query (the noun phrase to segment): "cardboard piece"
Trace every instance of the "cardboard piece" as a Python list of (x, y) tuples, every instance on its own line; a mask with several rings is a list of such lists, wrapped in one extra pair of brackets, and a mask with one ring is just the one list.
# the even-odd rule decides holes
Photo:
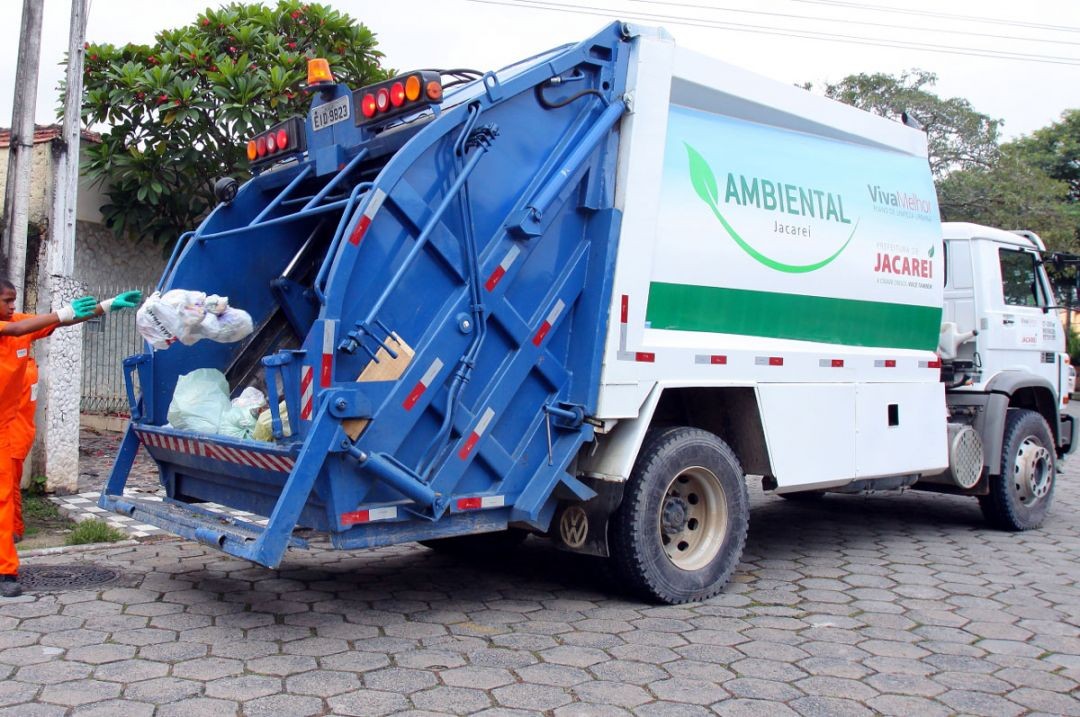
[[(392, 333), (385, 343), (390, 346), (397, 355), (396, 359), (382, 345), (376, 353), (377, 361), (373, 360), (366, 366), (357, 379), (357, 382), (374, 381), (384, 381), (400, 379), (410, 363), (414, 355), (413, 349), (400, 338), (396, 333)], [(350, 419), (343, 422), (343, 428), (348, 436), (354, 441), (369, 423), (369, 419)]]

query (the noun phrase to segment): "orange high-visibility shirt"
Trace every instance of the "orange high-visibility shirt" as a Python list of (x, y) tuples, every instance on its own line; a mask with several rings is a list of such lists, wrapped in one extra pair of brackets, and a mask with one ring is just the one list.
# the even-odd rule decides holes
[(30, 358), (25, 372), (23, 393), (16, 417), (11, 423), (9, 428), (12, 457), (22, 460), (28, 455), (33, 444), (35, 433), (35, 418), (38, 388), (38, 368), (34, 359)]
[[(0, 454), (10, 454), (14, 444), (11, 425), (18, 415), (23, 402), (23, 392), (27, 386), (25, 382), (27, 368), (30, 362), (30, 350), (32, 342), (48, 336), (59, 326), (55, 324), (39, 331), (21, 336), (0, 336)], [(10, 322), (0, 322), (0, 329), (7, 324), (29, 318), (34, 315), (15, 313)]]

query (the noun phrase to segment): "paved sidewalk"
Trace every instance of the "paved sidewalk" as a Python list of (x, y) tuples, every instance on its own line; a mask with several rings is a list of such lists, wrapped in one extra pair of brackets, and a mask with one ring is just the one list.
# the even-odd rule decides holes
[(974, 500), (915, 493), (870, 498), (831, 496), (812, 506), (755, 494), (747, 553), (726, 593), (705, 603), (679, 607), (644, 606), (617, 593), (601, 562), (564, 554), (531, 539), (514, 558), (503, 561), (447, 558), (416, 545), (352, 552), (291, 552), (279, 571), (264, 569), (193, 543), (175, 540), (26, 560), (28, 566), (71, 566), (118, 571), (115, 580), (101, 587), (39, 592), (0, 603), (0, 716), (73, 715), (383, 715), (387, 714), (588, 715), (951, 715), (1080, 714), (1080, 487), (1076, 470), (1068, 470), (1060, 483), (1055, 509), (1045, 529), (1018, 535), (986, 529)]

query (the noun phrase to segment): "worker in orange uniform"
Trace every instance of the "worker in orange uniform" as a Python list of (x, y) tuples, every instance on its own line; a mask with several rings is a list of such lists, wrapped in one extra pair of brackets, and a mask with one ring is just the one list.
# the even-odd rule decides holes
[(20, 409), (24, 409), (24, 391), (28, 388), (27, 377), (32, 342), (50, 335), (57, 327), (76, 324), (112, 310), (136, 307), (141, 301), (141, 293), (136, 291), (126, 292), (99, 304), (93, 297), (81, 297), (54, 313), (38, 315), (15, 314), (16, 289), (10, 282), (0, 279), (0, 597), (17, 597), (22, 591), (18, 581), (18, 558), (15, 545), (22, 459), (16, 457), (26, 443), (25, 428), (19, 421)]
[(35, 433), (35, 416), (37, 403), (38, 371), (36, 361), (30, 356), (27, 364), (22, 395), (16, 416), (12, 424), (11, 439), (11, 455), (15, 462), (15, 493), (14, 540), (16, 544), (23, 538), (25, 531), (22, 511), (21, 486), (25, 461), (32, 447)]

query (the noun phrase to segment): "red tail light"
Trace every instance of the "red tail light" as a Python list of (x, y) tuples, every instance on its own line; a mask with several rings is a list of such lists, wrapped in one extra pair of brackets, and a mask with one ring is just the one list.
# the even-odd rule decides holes
[(306, 150), (305, 117), (293, 117), (277, 125), (246, 142), (247, 155), (252, 165), (271, 162)]
[(401, 107), (405, 100), (405, 90), (403, 82), (395, 82), (390, 89), (390, 102), (393, 107)]
[(397, 116), (421, 110), (442, 100), (442, 85), (439, 73), (428, 71), (414, 72), (354, 91), (354, 106), (358, 106), (359, 125), (372, 121), (380, 123)]

